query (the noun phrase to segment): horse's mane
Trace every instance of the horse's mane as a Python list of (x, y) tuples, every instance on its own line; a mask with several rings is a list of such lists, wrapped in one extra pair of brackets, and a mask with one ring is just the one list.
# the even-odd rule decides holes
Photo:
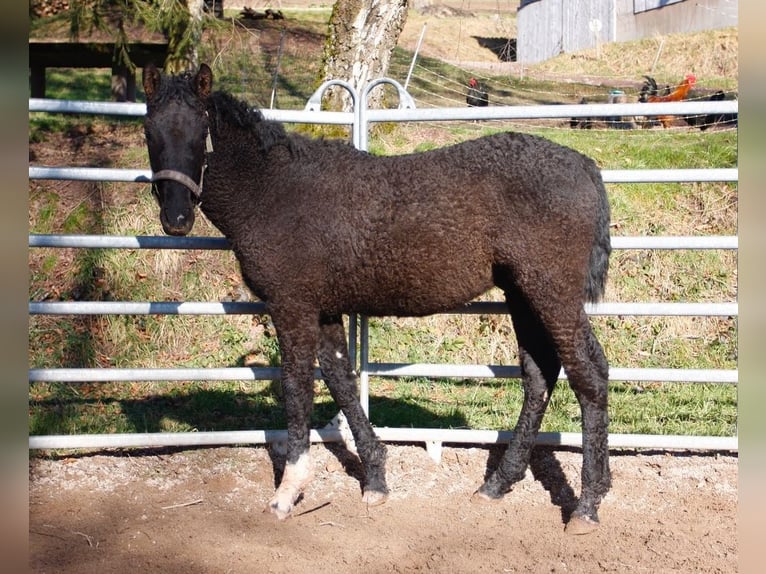
[(288, 136), (284, 128), (280, 123), (266, 120), (260, 110), (250, 106), (245, 102), (224, 91), (217, 91), (211, 94), (208, 106), (208, 112), (214, 119), (215, 124), (221, 129), (224, 124), (232, 125), (240, 129), (253, 133), (260, 143), (261, 151), (265, 152), (277, 145), (284, 145), (293, 150), (292, 140)]
[(232, 124), (239, 128), (250, 130), (255, 129), (258, 123), (264, 121), (262, 113), (256, 108), (252, 108), (245, 102), (236, 98), (228, 92), (220, 91), (216, 91), (211, 94), (208, 106), (208, 111), (215, 114), (215, 116), (219, 121)]

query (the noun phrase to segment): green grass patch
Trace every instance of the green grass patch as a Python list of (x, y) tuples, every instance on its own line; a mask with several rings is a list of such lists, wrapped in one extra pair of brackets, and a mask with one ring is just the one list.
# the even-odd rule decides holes
[[(447, 380), (414, 379), (396, 380), (374, 378), (371, 383), (370, 411), (373, 424), (383, 427), (454, 428), (476, 428), (498, 430), (513, 430), (524, 396), (518, 380)], [(610, 432), (616, 433), (730, 436), (736, 433), (737, 395), (730, 386), (710, 384), (665, 385), (612, 382), (610, 386)], [(560, 382), (554, 392), (541, 429), (545, 432), (580, 432), (580, 410), (574, 394), (565, 382)]]

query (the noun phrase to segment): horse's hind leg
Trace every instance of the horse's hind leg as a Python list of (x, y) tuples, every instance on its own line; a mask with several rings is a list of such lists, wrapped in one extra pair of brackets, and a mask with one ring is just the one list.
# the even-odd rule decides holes
[(511, 490), (513, 484), (523, 479), (530, 460), (531, 454), (541, 422), (560, 372), (561, 367), (557, 353), (549, 334), (538, 317), (530, 308), (523, 296), (511, 289), (506, 289), (506, 297), (518, 342), (524, 393), (524, 400), (517, 424), (509, 444), (497, 468), (479, 489), (476, 495), (484, 499), (498, 499)]
[(584, 309), (581, 309), (573, 338), (563, 338), (559, 343), (559, 350), (569, 382), (580, 404), (582, 420), (583, 440), (583, 460), (581, 482), (581, 496), (567, 526), (567, 532), (575, 534), (588, 533), (598, 526), (598, 506), (611, 485), (611, 479), (608, 456), (608, 414), (607, 405), (608, 383), (608, 364), (600, 344), (593, 333), (590, 323)]
[(345, 415), (354, 438), (359, 456), (364, 468), (365, 474), (363, 489), (363, 501), (370, 505), (376, 505), (384, 502), (388, 493), (385, 476), (386, 450), (384, 445), (378, 440), (358, 398), (357, 382), (350, 363), (343, 324), (340, 316), (322, 317), (320, 321), (321, 332), (318, 353), (318, 357), (324, 379), (335, 402)]

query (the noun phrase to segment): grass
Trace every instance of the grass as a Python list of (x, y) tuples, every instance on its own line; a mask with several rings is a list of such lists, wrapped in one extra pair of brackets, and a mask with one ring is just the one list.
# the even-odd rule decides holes
[[(189, 431), (285, 427), (279, 384), (259, 381), (156, 383), (29, 383), (29, 434)], [(108, 316), (88, 317), (30, 316), (29, 367), (210, 367), (279, 364), (275, 332), (267, 317)], [(30, 300), (237, 300), (246, 292), (231, 252), (34, 249), (30, 251)], [(737, 166), (737, 132), (673, 130), (562, 130), (562, 122), (513, 122), (470, 122), (388, 125), (372, 134), (371, 149), (380, 154), (420, 151), (508, 128), (536, 133), (594, 157), (603, 169)], [(509, 429), (514, 424), (523, 398), (518, 380), (450, 380), (374, 378), (371, 382), (371, 419), (378, 426)], [(592, 321), (613, 366), (732, 369), (737, 366), (737, 328), (733, 318), (596, 317)], [(371, 319), (371, 360), (385, 362), (434, 362), (515, 364), (518, 358), (508, 317), (447, 315), (418, 319)], [(727, 183), (608, 185), (614, 235), (737, 234), (737, 187)], [(633, 250), (613, 252), (607, 301), (735, 301), (737, 291), (736, 253), (721, 251), (662, 252)], [(610, 384), (611, 432), (729, 435), (736, 433), (736, 388), (730, 385), (641, 383), (629, 381)], [(103, 183), (80, 192), (61, 184), (30, 182), (30, 232), (157, 235), (156, 207), (148, 191), (129, 184)], [(218, 86), (267, 107), (276, 63), (273, 51), (261, 50), (253, 38), (279, 33), (279, 29), (258, 32), (229, 24), (212, 31), (201, 50), (201, 60), (213, 62)], [(30, 143), (67, 141), (80, 136), (87, 142), (113, 134), (118, 143), (103, 161), (114, 167), (145, 167), (146, 155), (138, 121), (30, 114)], [(604, 96), (603, 86), (501, 76), (492, 79), (498, 103), (577, 102), (582, 95)], [(319, 63), (304, 44), (286, 40), (277, 93), (277, 107), (300, 110), (314, 88)], [(460, 105), (466, 71), (424, 55), (410, 87), (419, 106)], [(76, 69), (49, 76), (47, 89), (58, 98), (108, 99), (108, 83)], [(560, 383), (544, 422), (544, 431), (579, 431), (579, 409), (566, 383)], [(323, 385), (318, 382), (314, 425), (322, 426), (336, 410)], [(323, 32), (323, 17), (310, 12), (298, 29), (305, 38)], [(397, 49), (390, 77), (403, 78), (412, 53)], [(195, 234), (218, 235), (205, 219), (198, 219)], [(498, 293), (490, 292), (485, 299), (499, 299)]]
[(709, 87), (714, 85), (726, 90), (736, 90), (738, 85), (738, 28), (723, 28), (694, 34), (672, 34), (646, 38), (632, 42), (607, 44), (601, 47), (597, 56), (596, 48), (559, 56), (531, 67), (530, 73), (557, 75), (585, 75), (607, 78), (631, 76), (640, 81), (645, 73), (651, 75), (661, 83), (678, 83), (687, 73), (694, 73), (703, 86)]

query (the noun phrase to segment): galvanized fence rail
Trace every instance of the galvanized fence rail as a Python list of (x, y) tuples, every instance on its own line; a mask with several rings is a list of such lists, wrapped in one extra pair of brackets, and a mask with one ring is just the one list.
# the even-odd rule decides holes
[[(407, 93), (394, 80), (382, 79), (369, 85), (360, 97), (345, 82), (328, 82), (315, 93), (303, 111), (262, 110), (266, 118), (284, 122), (351, 125), (354, 145), (366, 150), (369, 123), (383, 122), (590, 117), (608, 116), (737, 113), (737, 101), (652, 104), (600, 104), (580, 105), (417, 109)], [(286, 430), (255, 430), (182, 433), (146, 433), (29, 436), (29, 449), (140, 447), (267, 443), (285, 440)], [(29, 381), (62, 382), (204, 380), (273, 380), (280, 377), (280, 368), (49, 369), (29, 368)], [(127, 314), (219, 315), (265, 313), (263, 302), (161, 302), (95, 301), (55, 302), (29, 301), (29, 313), (62, 315)], [(520, 374), (519, 366), (370, 363), (368, 318), (358, 318), (359, 341), (358, 368), (363, 406), (369, 410), (369, 377), (517, 378)], [(29, 247), (100, 249), (230, 249), (225, 237), (180, 237), (29, 234)], [(479, 444), (507, 442), (511, 431), (457, 429), (375, 428), (382, 441), (424, 442), (437, 460), (443, 443), (470, 443)], [(709, 316), (737, 317), (737, 302), (697, 303), (635, 303), (590, 304), (585, 308), (590, 315)], [(719, 169), (603, 170), (605, 183), (738, 181), (738, 168)], [(640, 369), (611, 367), (609, 380), (737, 384), (738, 370), (698, 369)], [(609, 434), (611, 447), (640, 448), (738, 450), (737, 437), (698, 437), (694, 436)], [(612, 237), (613, 249), (650, 249), (737, 250), (738, 236), (677, 236), (669, 237)], [(147, 183), (151, 177), (150, 170), (29, 166), (29, 179), (108, 181)], [(145, 104), (29, 99), (29, 112), (70, 113), (136, 116), (145, 114)], [(323, 91), (333, 83), (351, 91), (356, 107), (354, 112), (330, 112), (318, 111)], [(391, 84), (399, 91), (400, 109), (367, 110), (366, 97), (370, 90), (381, 83)], [(318, 442), (346, 440), (348, 432), (336, 418), (327, 428), (312, 430), (311, 441)], [(581, 446), (581, 433), (540, 433), (539, 444)], [(507, 313), (504, 303), (498, 302), (474, 302), (453, 313)], [(350, 325), (350, 351), (356, 362), (357, 318), (351, 318)]]

